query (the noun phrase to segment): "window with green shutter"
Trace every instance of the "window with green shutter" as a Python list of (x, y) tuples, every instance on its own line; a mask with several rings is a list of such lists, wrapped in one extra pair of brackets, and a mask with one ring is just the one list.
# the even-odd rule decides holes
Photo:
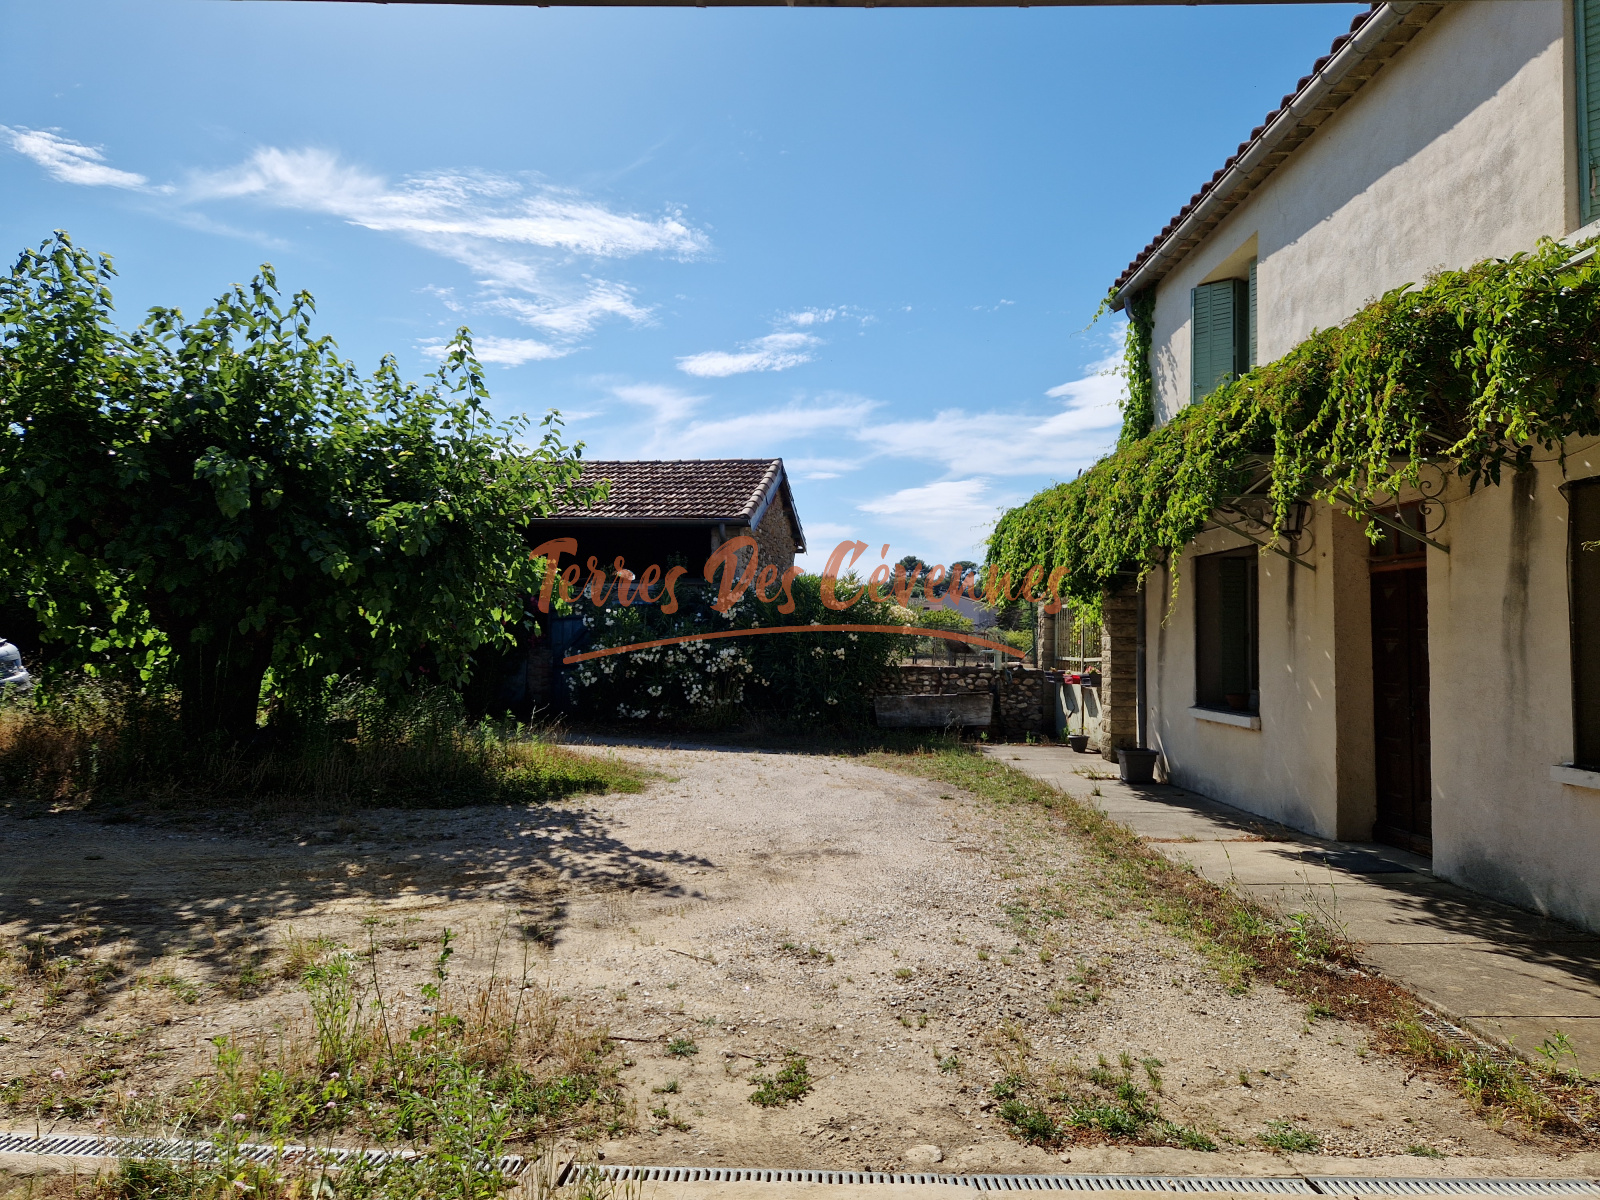
[(1577, 104), (1577, 125), (1581, 224), (1600, 219), (1600, 0), (1574, 0)]
[(1232, 279), (1203, 284), (1193, 288), (1191, 300), (1191, 400), (1202, 399), (1220, 385), (1237, 377), (1250, 365), (1253, 323), (1250, 319), (1253, 291), (1248, 280)]
[(1199, 557), (1194, 560), (1194, 584), (1196, 627), (1196, 704), (1201, 707), (1256, 712), (1259, 706), (1258, 643), (1258, 552), (1253, 546)]
[(1258, 364), (1257, 346), (1257, 260), (1252, 259), (1249, 267), (1248, 288), (1248, 354), (1247, 365), (1252, 368)]

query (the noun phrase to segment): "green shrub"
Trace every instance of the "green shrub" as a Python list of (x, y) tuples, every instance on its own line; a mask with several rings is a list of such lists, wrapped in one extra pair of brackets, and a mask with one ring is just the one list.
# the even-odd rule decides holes
[[(755, 715), (786, 722), (853, 726), (869, 722), (873, 689), (889, 666), (903, 654), (909, 639), (901, 635), (829, 630), (829, 625), (894, 625), (892, 605), (863, 598), (843, 612), (822, 605), (820, 576), (799, 576), (791, 587), (796, 611), (785, 615), (748, 593), (724, 615), (711, 608), (716, 595), (709, 587), (678, 585), (679, 610), (667, 615), (657, 606), (613, 606), (585, 613), (589, 649), (600, 649), (662, 639), (786, 626), (817, 626), (817, 632), (748, 635), (654, 647), (593, 659), (575, 665), (566, 678), (574, 706), (581, 715), (608, 721), (646, 721), (701, 728), (727, 727)], [(840, 595), (851, 594), (843, 580)]]

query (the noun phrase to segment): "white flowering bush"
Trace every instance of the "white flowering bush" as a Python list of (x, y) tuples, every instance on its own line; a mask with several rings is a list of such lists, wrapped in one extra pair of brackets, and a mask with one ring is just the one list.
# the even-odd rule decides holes
[[(724, 615), (711, 608), (714, 591), (679, 585), (680, 611), (667, 616), (648, 606), (589, 608), (585, 621), (588, 637), (579, 650), (592, 650), (697, 634), (780, 626), (816, 626), (816, 632), (766, 634), (656, 646), (581, 662), (565, 676), (576, 713), (603, 721), (645, 722), (694, 727), (725, 727), (757, 714), (783, 721), (848, 725), (869, 722), (874, 685), (903, 652), (908, 640), (900, 635), (829, 630), (829, 626), (899, 624), (894, 607), (864, 598), (841, 613), (821, 604), (819, 576), (800, 576), (792, 585), (796, 611), (787, 615), (747, 594)], [(840, 583), (841, 594), (854, 591)]]

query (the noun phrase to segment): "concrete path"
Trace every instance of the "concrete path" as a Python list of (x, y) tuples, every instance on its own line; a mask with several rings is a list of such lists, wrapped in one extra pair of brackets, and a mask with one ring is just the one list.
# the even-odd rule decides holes
[(1129, 786), (1114, 779), (1116, 768), (1096, 754), (1077, 754), (1062, 746), (996, 746), (985, 748), (990, 755), (1094, 805), (1214, 882), (1234, 885), (1284, 912), (1304, 911), (1323, 919), (1363, 946), (1365, 960), (1415, 991), (1422, 1000), (1480, 1032), (1529, 1053), (1559, 1032), (1568, 1036), (1584, 1072), (1600, 1072), (1600, 937), (1486, 898), (1434, 877), (1425, 858), (1383, 845), (1331, 842), (1300, 833), (1180, 787), (1163, 785)]

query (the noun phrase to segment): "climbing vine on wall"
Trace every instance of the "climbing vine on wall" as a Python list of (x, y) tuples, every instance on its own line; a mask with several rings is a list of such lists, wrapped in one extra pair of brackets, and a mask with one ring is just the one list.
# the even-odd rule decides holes
[(1150, 364), (1156, 293), (1155, 288), (1148, 288), (1129, 299), (1125, 306), (1128, 322), (1124, 351), (1124, 371), (1127, 382), (1128, 393), (1123, 405), (1123, 422), (1118, 446), (1125, 446), (1151, 433), (1155, 422), (1154, 382)]
[[(1559, 451), (1567, 437), (1600, 435), (1600, 257), (1544, 240), (1534, 252), (1432, 276), (1422, 285), (1397, 287), (1334, 328), (1317, 331), (1278, 361), (1258, 367), (1186, 408), (1155, 432), (1129, 439), (1076, 480), (1047, 489), (1002, 517), (989, 540), (988, 563), (1019, 576), (1034, 564), (1066, 567), (1064, 592), (1090, 605), (1121, 572), (1142, 573), (1192, 540), (1218, 505), (1266, 468), (1276, 523), (1281, 527), (1293, 503), (1300, 498), (1378, 500), (1415, 477), (1422, 461), (1448, 463), (1472, 488), (1499, 481), (1503, 470), (1527, 466), (1537, 450)], [(1135, 403), (1131, 360), (1129, 411)], [(1130, 353), (1138, 314), (1131, 314)]]

